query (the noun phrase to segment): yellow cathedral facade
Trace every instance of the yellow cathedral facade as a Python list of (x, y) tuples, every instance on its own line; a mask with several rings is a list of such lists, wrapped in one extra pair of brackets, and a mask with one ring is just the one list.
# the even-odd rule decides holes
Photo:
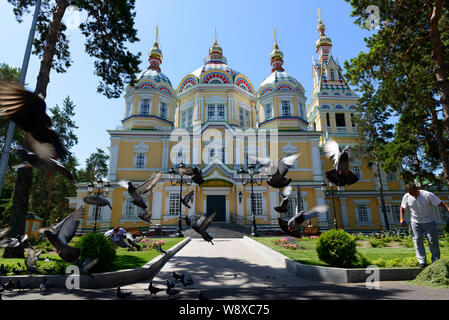
[[(284, 55), (276, 42), (270, 56), (271, 72), (256, 89), (247, 77), (229, 66), (216, 38), (203, 65), (185, 76), (175, 89), (169, 79), (161, 70), (163, 57), (157, 38), (149, 53), (149, 68), (139, 75), (135, 84), (127, 86), (124, 97), (124, 109), (121, 130), (107, 130), (110, 137), (110, 158), (108, 179), (111, 191), (105, 196), (113, 206), (98, 208), (97, 219), (99, 230), (106, 230), (116, 226), (145, 231), (158, 225), (165, 231), (176, 231), (180, 211), (192, 219), (198, 218), (201, 214), (217, 211), (216, 222), (251, 226), (251, 186), (241, 183), (237, 171), (250, 163), (248, 139), (239, 139), (239, 133), (249, 129), (256, 135), (260, 132), (276, 132), (276, 143), (270, 140), (259, 154), (266, 155), (274, 150), (279, 157), (300, 153), (298, 161), (288, 172), (293, 189), (288, 212), (283, 215), (274, 210), (281, 200), (279, 190), (269, 186), (263, 180), (254, 186), (254, 211), (258, 231), (269, 233), (279, 229), (277, 217), (287, 219), (293, 215), (297, 203), (304, 211), (321, 204), (329, 204), (329, 214), (312, 219), (312, 224), (326, 230), (336, 226), (350, 232), (379, 230), (385, 228), (375, 170), (357, 158), (351, 161), (351, 170), (359, 177), (359, 181), (332, 196), (322, 191), (324, 173), (332, 167), (331, 160), (324, 156), (322, 146), (329, 139), (334, 139), (343, 146), (356, 143), (357, 135), (352, 119), (355, 113), (358, 97), (351, 89), (343, 77), (341, 68), (331, 52), (332, 42), (325, 34), (325, 26), (319, 18), (316, 52), (312, 67), (313, 90), (308, 103), (303, 86), (283, 68)], [(121, 180), (131, 181), (136, 185), (146, 180), (152, 174), (159, 172), (163, 174), (156, 186), (144, 197), (152, 213), (151, 225), (138, 217), (139, 212), (126, 190), (117, 183)], [(182, 185), (183, 195), (195, 191), (191, 209), (179, 205), (179, 184), (172, 184), (168, 172), (172, 168), (176, 169), (180, 163), (201, 168), (205, 182), (201, 184)], [(399, 226), (399, 208), (405, 187), (396, 174), (381, 173), (389, 225), (394, 228)], [(72, 206), (86, 205), (87, 213), (82, 225), (84, 231), (93, 230), (96, 206), (84, 204), (82, 199), (88, 195), (88, 182), (77, 184), (77, 196), (71, 199)], [(228, 137), (227, 141), (240, 143), (223, 143), (220, 148), (206, 149), (209, 141), (203, 136), (212, 130)], [(434, 208), (437, 224), (444, 225), (447, 219), (446, 213)], [(173, 132), (180, 132), (179, 137), (189, 138), (180, 149), (178, 139), (173, 139)], [(441, 195), (441, 199), (447, 201), (447, 195)]]

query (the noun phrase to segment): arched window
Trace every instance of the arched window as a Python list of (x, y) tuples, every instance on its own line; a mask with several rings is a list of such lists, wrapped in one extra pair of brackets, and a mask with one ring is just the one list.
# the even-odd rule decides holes
[(335, 81), (335, 77), (334, 70), (332, 69), (330, 69), (330, 75), (331, 81)]

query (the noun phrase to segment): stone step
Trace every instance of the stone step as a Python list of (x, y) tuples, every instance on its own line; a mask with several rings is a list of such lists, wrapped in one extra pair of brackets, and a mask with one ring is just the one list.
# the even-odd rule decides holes
[[(209, 226), (207, 230), (210, 235), (214, 238), (243, 238), (244, 236), (248, 236), (251, 232), (250, 228), (247, 228), (243, 226), (235, 224), (222, 222), (212, 222), (210, 226)], [(202, 238), (199, 234), (193, 230), (189, 228), (183, 227), (183, 233), (185, 237), (198, 238)]]

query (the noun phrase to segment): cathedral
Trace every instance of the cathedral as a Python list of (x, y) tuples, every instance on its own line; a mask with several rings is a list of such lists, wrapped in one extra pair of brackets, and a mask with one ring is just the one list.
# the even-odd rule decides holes
[[(180, 214), (195, 220), (204, 213), (217, 212), (214, 222), (251, 226), (253, 212), (258, 230), (268, 234), (279, 229), (277, 218), (290, 219), (298, 206), (302, 211), (324, 203), (329, 206), (329, 212), (310, 221), (324, 231), (336, 227), (352, 233), (384, 229), (386, 222), (382, 212), (375, 167), (370, 167), (360, 159), (351, 160), (351, 170), (360, 178), (357, 183), (338, 190), (325, 179), (324, 173), (332, 167), (332, 161), (325, 157), (322, 146), (329, 139), (334, 139), (342, 146), (356, 144), (357, 134), (353, 121), (358, 97), (351, 89), (343, 76), (341, 67), (332, 53), (333, 42), (325, 33), (325, 26), (319, 18), (317, 28), (316, 55), (312, 63), (313, 92), (307, 98), (303, 87), (283, 66), (284, 56), (276, 41), (270, 56), (271, 72), (257, 87), (243, 74), (231, 68), (217, 40), (211, 46), (203, 65), (186, 75), (175, 89), (161, 68), (163, 54), (156, 40), (149, 53), (149, 68), (141, 73), (134, 84), (127, 86), (124, 97), (124, 109), (121, 129), (107, 130), (110, 137), (109, 190), (105, 196), (112, 205), (112, 211), (108, 206), (96, 208), (83, 202), (83, 198), (88, 195), (89, 182), (77, 184), (77, 196), (70, 199), (72, 207), (86, 206), (87, 213), (81, 227), (85, 231), (92, 231), (97, 212), (97, 228), (102, 231), (118, 226), (127, 229), (146, 231), (150, 228), (161, 227), (165, 232), (176, 231)], [(301, 154), (288, 173), (293, 188), (288, 207), (288, 212), (280, 214), (273, 208), (279, 205), (281, 198), (279, 190), (271, 187), (256, 172), (254, 185), (248, 184), (249, 175), (242, 182), (239, 170), (247, 170), (252, 161), (251, 153), (261, 156), (270, 156), (274, 161), (283, 156)], [(136, 186), (158, 171), (163, 174), (153, 190), (143, 196), (152, 214), (151, 225), (138, 217), (140, 209), (134, 205), (127, 191), (117, 182), (121, 180), (132, 181)], [(399, 209), (405, 187), (394, 173), (386, 174), (381, 171), (388, 222), (391, 228), (399, 227)], [(199, 185), (190, 181), (189, 177), (182, 177), (188, 182), (182, 185), (182, 197), (194, 190), (190, 209), (180, 204), (179, 173), (174, 178), (168, 173), (183, 165), (201, 168), (204, 182)], [(434, 213), (440, 228), (447, 221), (447, 212), (435, 207)], [(252, 146), (249, 141), (262, 133), (269, 137), (263, 145)], [(219, 146), (211, 148), (210, 133), (227, 138)], [(440, 195), (443, 201), (447, 201), (447, 196)], [(251, 191), (254, 196), (251, 209)]]

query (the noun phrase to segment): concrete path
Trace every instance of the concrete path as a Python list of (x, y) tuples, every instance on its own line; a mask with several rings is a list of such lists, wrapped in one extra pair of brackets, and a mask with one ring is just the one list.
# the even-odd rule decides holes
[[(173, 281), (172, 272), (190, 274), (195, 284), (184, 289), (181, 285), (176, 288), (182, 292), (175, 299), (197, 299), (200, 291), (210, 299), (240, 299), (244, 300), (261, 299), (279, 300), (330, 299), (335, 300), (365, 299), (372, 300), (377, 299), (432, 300), (449, 300), (449, 289), (434, 289), (418, 286), (409, 285), (403, 282), (381, 282), (379, 289), (368, 289), (364, 283), (358, 284), (338, 285), (307, 280), (296, 277), (284, 270), (277, 269), (263, 261), (263, 257), (251, 250), (242, 239), (214, 239), (214, 246), (200, 239), (193, 239), (168, 262), (153, 279), (153, 285), (165, 289), (166, 280)], [(41, 299), (50, 300), (57, 299), (62, 300), (71, 299), (115, 299), (115, 288), (111, 289), (83, 290), (72, 293), (59, 289), (51, 289), (48, 296), (41, 296), (37, 290), (33, 290), (22, 293), (8, 292), (2, 296), (4, 300), (13, 299)], [(150, 280), (122, 287), (122, 291), (133, 291), (132, 299), (168, 300), (167, 294), (163, 291), (151, 297), (146, 289)]]

